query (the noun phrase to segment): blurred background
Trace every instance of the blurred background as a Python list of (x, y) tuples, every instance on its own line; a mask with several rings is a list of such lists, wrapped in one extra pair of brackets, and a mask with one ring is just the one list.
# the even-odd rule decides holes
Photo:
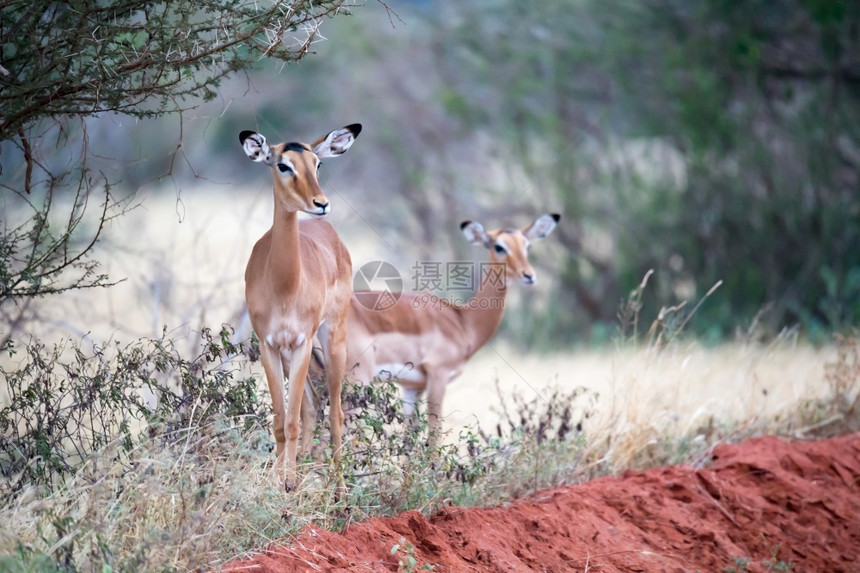
[[(662, 464), (707, 464), (714, 446), (768, 433), (803, 440), (859, 430), (860, 418), (860, 0), (378, 0), (97, 0), (10, 0), (0, 3), (0, 491), (0, 561), (17, 570), (213, 570), (250, 548), (293, 534), (305, 524), (325, 528), (410, 508), (432, 513), (450, 503), (493, 504), (545, 487)], [(486, 250), (468, 244), (459, 227), (467, 219), (489, 229), (523, 227), (545, 212), (562, 215), (557, 229), (529, 251), (538, 279), (534, 286), (512, 285), (500, 331), (470, 360), (442, 404), (446, 444), (426, 448), (423, 425), (403, 421), (394, 389), (381, 383), (348, 390), (359, 417), (349, 421), (343, 467), (310, 459), (305, 486), (286, 503), (274, 465), (270, 397), (245, 313), (244, 270), (254, 244), (273, 224), (271, 170), (248, 160), (238, 141), (240, 130), (258, 130), (271, 142), (309, 141), (356, 121), (364, 130), (344, 157), (324, 161), (319, 178), (333, 209), (328, 218), (350, 251), (355, 271), (372, 261), (388, 261), (412, 288), (416, 269), (434, 263), (486, 261)], [(350, 483), (349, 511), (334, 499), (332, 468)], [(762, 544), (750, 557), (772, 566), (777, 551)]]
[[(354, 268), (372, 259), (393, 262), (408, 281), (416, 261), (485, 260), (486, 254), (468, 244), (458, 230), (461, 220), (478, 220), (488, 228), (523, 226), (545, 211), (562, 213), (559, 229), (530, 253), (541, 281), (532, 289), (515, 288), (500, 335), (510, 345), (540, 350), (604, 344), (619, 336), (619, 310), (650, 269), (655, 270), (642, 294), (640, 324), (650, 324), (664, 307), (687, 304), (663, 320), (681, 322), (720, 280), (683, 327), (707, 343), (746, 337), (769, 340), (789, 328), (817, 344), (858, 323), (860, 313), (860, 4), (847, 0), (647, 0), (574, 0), (525, 3), (514, 0), (430, 1), (370, 3), (324, 21), (307, 57), (289, 66), (262, 61), (253, 70), (223, 81), (207, 103), (189, 101), (183, 115), (141, 120), (118, 114), (86, 120), (90, 168), (114, 182), (112, 193), (139, 207), (111, 221), (92, 254), (112, 280), (128, 279), (117, 287), (90, 292), (88, 302), (46, 302), (40, 316), (55, 330), (80, 335), (93, 332), (95, 317), (104, 317), (110, 331), (146, 335), (207, 323), (242, 323), (244, 264), (254, 242), (271, 224), (271, 179), (241, 152), (237, 133), (256, 128), (272, 141), (310, 141), (336, 127), (359, 121), (365, 129), (350, 153), (323, 166), (322, 183), (334, 204), (331, 220), (353, 254)], [(22, 180), (21, 149), (4, 141), (0, 150), (6, 184)], [(72, 124), (55, 154), (44, 161), (71, 164), (84, 137)], [(16, 199), (3, 191), (4, 220), (12, 226)]]

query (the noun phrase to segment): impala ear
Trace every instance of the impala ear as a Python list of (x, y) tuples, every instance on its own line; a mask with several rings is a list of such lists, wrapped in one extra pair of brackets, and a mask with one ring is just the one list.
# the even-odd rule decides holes
[(492, 241), (480, 223), (472, 221), (464, 221), (460, 226), (461, 230), (465, 236), (472, 244), (489, 248)]
[(533, 241), (540, 240), (546, 237), (555, 229), (560, 218), (560, 214), (544, 214), (539, 217), (529, 226), (522, 231), (523, 234), (528, 240)]
[(246, 130), (239, 133), (239, 139), (247, 156), (255, 162), (262, 162), (266, 164), (271, 164), (272, 158), (271, 149), (266, 142), (266, 138), (263, 135), (253, 131)]
[(356, 123), (332, 131), (312, 144), (311, 147), (316, 155), (320, 158), (336, 157), (347, 151), (362, 130), (362, 125)]

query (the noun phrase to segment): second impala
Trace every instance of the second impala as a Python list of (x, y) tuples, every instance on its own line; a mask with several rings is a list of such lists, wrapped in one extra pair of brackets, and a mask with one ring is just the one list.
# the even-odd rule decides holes
[(479, 222), (467, 221), (461, 224), (461, 230), (469, 241), (488, 250), (490, 263), (501, 263), (504, 268), (503, 280), (497, 282), (481, 280), (476, 296), (466, 305), (456, 305), (425, 293), (404, 293), (395, 305), (385, 310), (373, 310), (360, 304), (354, 296), (351, 300), (348, 333), (347, 378), (367, 384), (376, 376), (388, 374), (404, 388), (406, 412), (411, 412), (419, 395), (426, 390), (431, 434), (436, 435), (440, 426), (441, 409), (447, 385), (461, 374), (464, 364), (495, 334), (502, 320), (508, 285), (516, 280), (530, 286), (536, 282), (535, 272), (529, 262), (528, 253), (531, 242), (543, 239), (554, 230), (560, 218), (559, 214), (544, 214), (523, 229), (503, 229), (487, 232)]

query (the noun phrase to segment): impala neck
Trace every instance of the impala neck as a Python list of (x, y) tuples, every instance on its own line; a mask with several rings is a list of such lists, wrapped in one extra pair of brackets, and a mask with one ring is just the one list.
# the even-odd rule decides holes
[(287, 210), (279, 200), (275, 199), (274, 216), (270, 249), (269, 254), (269, 273), (273, 280), (274, 287), (277, 292), (290, 292), (298, 289), (302, 268), (300, 247), (299, 228), (297, 212)]
[[(501, 286), (491, 281), (481, 280), (479, 289), (468, 306), (460, 308), (461, 321), (470, 339), (473, 354), (491, 339), (500, 326), (504, 313), (507, 291), (507, 285), (504, 281)], [(491, 256), (491, 262), (495, 262), (495, 257)]]

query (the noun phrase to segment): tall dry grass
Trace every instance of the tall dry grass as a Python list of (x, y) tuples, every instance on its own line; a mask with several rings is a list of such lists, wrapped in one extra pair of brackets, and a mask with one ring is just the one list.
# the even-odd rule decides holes
[[(587, 433), (613, 435), (621, 439), (639, 431), (639, 442), (680, 437), (715, 424), (729, 426), (776, 424), (800, 404), (821, 398), (831, 392), (824, 378), (825, 366), (838, 358), (836, 347), (815, 348), (790, 339), (766, 345), (725, 345), (708, 349), (694, 342), (672, 345), (666, 348), (626, 348), (576, 352), (569, 354), (523, 355), (507, 347), (483, 349), (466, 367), (463, 376), (449, 387), (444, 407), (446, 421), (455, 429), (475, 422), (484, 427), (494, 427), (501, 415), (498, 395), (507, 396), (515, 391), (539, 401), (548, 400), (554, 388), (571, 389), (583, 386), (594, 395), (596, 413), (583, 424)], [(631, 449), (643, 449), (644, 443), (630, 445)]]
[[(70, 478), (52, 492), (33, 486), (6, 497), (0, 511), (0, 568), (27, 570), (186, 570), (218, 567), (231, 558), (289, 536), (308, 524), (334, 529), (369, 516), (392, 514), (413, 507), (429, 513), (447, 504), (492, 504), (543, 488), (635, 468), (668, 463), (704, 464), (713, 445), (769, 432), (799, 438), (860, 429), (860, 344), (848, 337), (832, 348), (817, 350), (788, 341), (766, 346), (732, 346), (709, 350), (690, 344), (577, 353), (570, 357), (522, 357), (507, 364), (537, 381), (546, 373), (545, 385), (540, 385), (513, 387), (478, 360), (473, 369), (488, 376), (467, 372), (458, 385), (485, 387), (481, 404), (452, 393), (446, 407), (477, 423), (467, 426), (449, 418), (447, 442), (436, 450), (426, 444), (426, 417), (412, 423), (404, 419), (391, 386), (387, 396), (364, 398), (369, 415), (352, 420), (342, 467), (351, 489), (348, 499), (336, 502), (331, 480), (333, 470), (326, 457), (303, 460), (304, 481), (296, 494), (285, 496), (274, 473), (268, 422), (216, 415), (200, 424), (174, 428), (141, 441), (125, 455), (118, 455), (116, 442), (91, 454)], [(475, 410), (465, 415), (467, 404)]]
[[(635, 291), (616, 348), (533, 354), (494, 341), (481, 351), (450, 388), (444, 404), (446, 439), (436, 450), (426, 444), (426, 421), (404, 421), (391, 392), (378, 391), (365, 402), (372, 415), (353, 420), (345, 445), (344, 468), (331, 468), (321, 435), (321, 457), (304, 461), (302, 487), (287, 498), (273, 474), (269, 420), (217, 414), (195, 422), (143, 434), (127, 452), (117, 440), (85, 455), (74, 471), (50, 488), (34, 485), (8, 493), (0, 504), (0, 570), (151, 571), (217, 568), (228, 559), (289, 536), (308, 523), (336, 529), (353, 520), (415, 508), (429, 512), (447, 504), (490, 504), (552, 485), (577, 482), (594, 476), (662, 463), (706, 463), (712, 445), (767, 432), (802, 438), (858, 429), (860, 366), (857, 340), (846, 337), (823, 349), (807, 345), (789, 333), (766, 345), (746, 336), (738, 343), (708, 349), (683, 337), (684, 317), (654, 325), (638, 325)], [(115, 255), (104, 263), (112, 275), (127, 275), (130, 280), (112, 289), (46, 302), (30, 332), (49, 340), (58, 333), (85, 346), (92, 340), (123, 340), (166, 333), (187, 356), (197, 355), (202, 324), (238, 321), (242, 306), (242, 267), (253, 240), (269, 225), (270, 190), (263, 184), (243, 217), (222, 218), (224, 202), (213, 196), (183, 198), (184, 218), (179, 222), (177, 197), (155, 197), (139, 219), (127, 218), (109, 239)], [(349, 499), (337, 502), (329, 485), (333, 471), (344, 471), (351, 488)], [(353, 260), (379, 258), (375, 245), (355, 246)], [(237, 376), (261, 375), (258, 365), (236, 365)], [(22, 358), (2, 355), (0, 367), (15, 368)], [(258, 397), (267, 400), (265, 384), (257, 385)], [(205, 408), (203, 400), (185, 407)]]

